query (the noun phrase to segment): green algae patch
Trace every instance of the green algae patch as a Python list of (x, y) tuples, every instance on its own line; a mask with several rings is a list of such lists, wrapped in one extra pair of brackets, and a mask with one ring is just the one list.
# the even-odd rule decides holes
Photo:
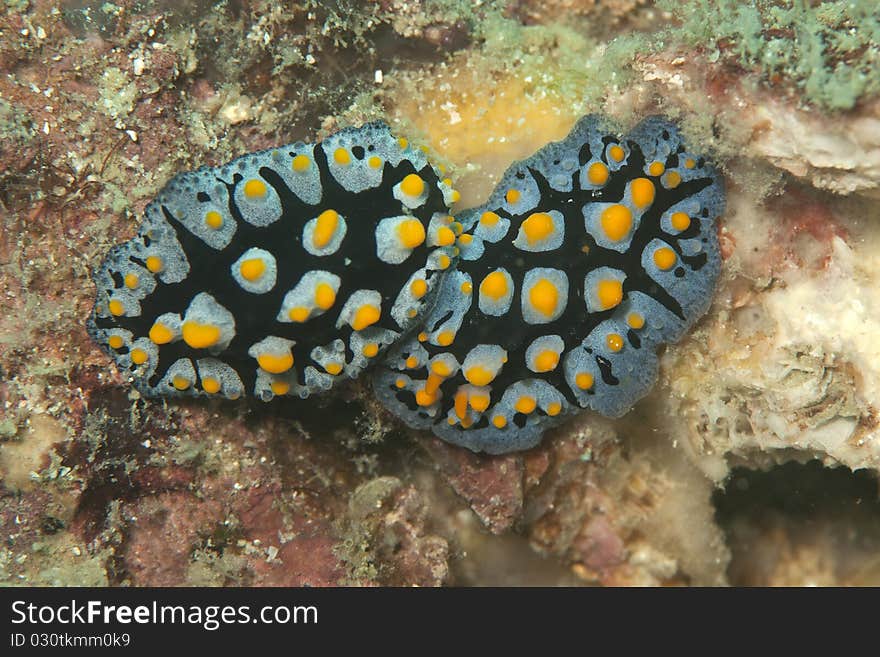
[(763, 0), (748, 4), (726, 0), (719, 2), (704, 0), (660, 0), (659, 7), (669, 12), (680, 22), (680, 27), (670, 32), (669, 37), (707, 49), (709, 60), (733, 64), (756, 73), (770, 86), (787, 81), (794, 85), (808, 102), (829, 110), (849, 110), (862, 100), (880, 93), (880, 76), (876, 72), (880, 59), (880, 18), (875, 0), (852, 0), (825, 2), (814, 5), (801, 0), (774, 2)]
[(0, 97), (0, 139), (7, 140), (14, 143), (22, 143), (26, 142), (34, 137), (35, 131), (33, 124), (30, 118), (23, 112), (4, 99)]

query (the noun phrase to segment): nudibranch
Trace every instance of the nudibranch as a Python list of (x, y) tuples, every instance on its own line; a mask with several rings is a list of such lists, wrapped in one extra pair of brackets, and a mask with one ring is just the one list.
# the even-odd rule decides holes
[(434, 304), (418, 333), (399, 340), (373, 377), (377, 397), (411, 427), (432, 429), (440, 438), (480, 452), (501, 453), (533, 447), (547, 429), (585, 408), (613, 418), (622, 415), (650, 389), (657, 377), (657, 347), (678, 340), (708, 308), (721, 265), (715, 221), (725, 206), (721, 178), (705, 159), (687, 149), (675, 125), (656, 116), (646, 119), (622, 140), (605, 132), (597, 116), (587, 116), (561, 141), (510, 167), (485, 205), (458, 213), (460, 257), (454, 270), (444, 276)]
[(97, 301), (89, 324), (90, 334), (133, 378), (135, 386), (147, 396), (218, 396), (233, 399), (249, 394), (267, 401), (277, 396), (292, 395), (303, 398), (354, 377), (411, 329), (430, 306), (441, 272), (451, 265), (455, 249), (431, 230), (450, 221), (449, 206), (456, 192), (428, 163), (424, 152), (393, 136), (386, 125), (375, 123), (338, 132), (315, 146), (299, 143), (244, 156), (218, 168), (205, 168), (173, 178), (146, 210), (144, 221), (135, 239), (114, 248), (96, 273)]
[(651, 388), (657, 376), (657, 347), (678, 340), (708, 308), (721, 264), (715, 222), (724, 209), (722, 179), (706, 160), (686, 147), (675, 124), (650, 116), (623, 139), (606, 130), (600, 117), (587, 116), (562, 140), (511, 166), (485, 205), (450, 215), (457, 193), (423, 154), (379, 122), (343, 130), (312, 146), (299, 143), (242, 157), (224, 166), (178, 175), (148, 207), (137, 237), (113, 249), (95, 274), (97, 298), (88, 332), (148, 396), (256, 397), (265, 401), (284, 396), (309, 397), (370, 368), (377, 398), (405, 423), (476, 451), (501, 453), (534, 447), (546, 430), (585, 408), (613, 418), (624, 413)]

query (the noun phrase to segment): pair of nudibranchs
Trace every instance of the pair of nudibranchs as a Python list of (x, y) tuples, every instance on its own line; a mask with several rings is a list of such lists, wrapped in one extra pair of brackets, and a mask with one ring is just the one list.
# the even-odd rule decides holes
[(113, 249), (95, 274), (97, 301), (88, 325), (90, 333), (147, 396), (256, 397), (265, 401), (287, 396), (305, 398), (370, 369), (376, 397), (410, 427), (430, 429), (442, 439), (479, 451), (501, 453), (535, 446), (544, 431), (583, 409), (620, 417), (657, 379), (657, 346), (677, 340), (708, 308), (721, 265), (715, 222), (724, 207), (721, 177), (703, 158), (687, 149), (675, 125), (659, 117), (648, 117), (623, 139), (603, 129), (600, 117), (587, 116), (562, 140), (511, 166), (486, 204), (450, 215), (458, 194), (418, 150), (379, 122), (343, 130), (315, 145), (298, 143), (240, 157), (226, 165), (177, 175), (148, 207), (138, 235)]

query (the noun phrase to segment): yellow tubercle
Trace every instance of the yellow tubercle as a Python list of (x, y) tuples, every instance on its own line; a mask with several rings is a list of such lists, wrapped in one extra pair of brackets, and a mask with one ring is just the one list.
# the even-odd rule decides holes
[(157, 273), (161, 272), (164, 268), (164, 263), (161, 257), (153, 255), (147, 257), (145, 261), (146, 268), (152, 273)]
[(139, 283), (139, 278), (137, 274), (130, 271), (124, 278), (124, 285), (130, 289), (134, 289), (138, 287)]
[(324, 369), (330, 374), (334, 376), (338, 375), (343, 369), (343, 365), (338, 362), (332, 361), (324, 364)]
[(455, 243), (455, 234), (449, 227), (443, 226), (438, 229), (436, 241), (441, 246), (449, 246)]
[(514, 405), (516, 411), (523, 414), (530, 414), (536, 409), (536, 402), (535, 398), (527, 395), (522, 395), (517, 400)]
[(285, 395), (289, 392), (290, 388), (290, 384), (285, 381), (277, 380), (270, 383), (270, 388), (275, 396), (281, 396)]
[(608, 153), (610, 158), (619, 163), (624, 159), (625, 155), (625, 151), (621, 146), (617, 145), (612, 145), (609, 149)]
[(653, 259), (655, 264), (661, 271), (667, 271), (676, 265), (677, 259), (675, 252), (671, 248), (665, 247), (660, 247), (653, 252)]
[(350, 323), (354, 331), (359, 331), (372, 325), (379, 321), (381, 314), (381, 309), (371, 304), (364, 304), (357, 309)]
[(333, 156), (334, 161), (339, 165), (346, 166), (350, 164), (351, 160), (350, 154), (345, 148), (339, 147), (334, 151)]
[(494, 426), (499, 429), (504, 428), (507, 424), (507, 419), (502, 415), (497, 415), (492, 418), (493, 427)]
[(368, 158), (368, 165), (372, 168), (377, 169), (382, 167), (383, 163), (382, 159), (375, 155)]
[(271, 374), (280, 374), (289, 370), (294, 365), (294, 359), (292, 353), (288, 353), (282, 354), (272, 354), (266, 353), (260, 354), (257, 358), (258, 365), (265, 371)]
[(594, 378), (592, 374), (585, 372), (579, 372), (575, 378), (575, 382), (578, 387), (583, 390), (588, 390), (592, 388), (594, 383)]
[(417, 247), (425, 241), (426, 236), (424, 227), (421, 222), (415, 219), (408, 219), (403, 221), (398, 225), (397, 230), (398, 236), (402, 245), (406, 248), (412, 249)]
[(255, 200), (264, 199), (267, 194), (267, 187), (265, 183), (258, 179), (249, 179), (244, 185), (243, 190), (244, 196), (250, 200)]
[(547, 406), (546, 412), (548, 416), (552, 417), (556, 416), (560, 413), (562, 409), (562, 405), (558, 402), (550, 402)]
[(222, 227), (223, 223), (223, 219), (221, 214), (217, 211), (211, 210), (206, 213), (204, 220), (206, 225), (210, 228), (214, 230), (218, 230)]
[(559, 360), (559, 354), (552, 350), (543, 350), (535, 357), (533, 365), (533, 370), (540, 373), (552, 371), (557, 367)]
[(464, 373), (466, 380), (470, 383), (477, 386), (484, 386), (489, 384), (495, 378), (495, 374), (489, 370), (479, 365), (475, 365), (467, 369)]
[(609, 177), (609, 171), (607, 166), (601, 162), (595, 162), (590, 165), (587, 171), (587, 177), (590, 183), (594, 185), (600, 186), (605, 184)]
[(410, 291), (414, 298), (420, 299), (427, 293), (428, 289), (427, 282), (423, 279), (414, 279), (410, 285)]
[(682, 180), (681, 176), (678, 172), (674, 171), (670, 171), (666, 173), (663, 179), (663, 183), (666, 188), (673, 189), (678, 187)]
[(628, 314), (626, 321), (628, 325), (632, 328), (638, 330), (644, 327), (645, 323), (645, 318), (640, 313), (632, 312)]
[(419, 175), (412, 173), (404, 177), (400, 184), (401, 191), (406, 195), (412, 197), (419, 197), (425, 192), (425, 184), (423, 180)]
[(262, 258), (252, 258), (242, 261), (240, 264), (240, 273), (243, 278), (250, 282), (254, 282), (260, 279), (263, 275), (266, 269), (266, 264)]
[(638, 178), (633, 180), (630, 187), (633, 201), (637, 208), (642, 209), (647, 207), (653, 203), (655, 197), (656, 191), (654, 184), (648, 178)]
[(111, 299), (108, 304), (108, 309), (110, 313), (114, 316), (120, 316), (125, 313), (125, 309), (123, 304), (120, 300), (116, 299)]
[(156, 345), (161, 345), (170, 343), (174, 337), (172, 330), (168, 327), (160, 322), (155, 322), (151, 328), (148, 335), (149, 339)]
[(121, 348), (124, 344), (123, 338), (119, 335), (112, 335), (108, 337), (108, 345), (113, 349), (117, 349)]
[(214, 378), (210, 377), (203, 377), (201, 381), (203, 391), (209, 394), (215, 394), (220, 391), (221, 387), (220, 381)]
[(336, 298), (336, 293), (331, 285), (322, 282), (317, 284), (315, 288), (314, 300), (316, 305), (323, 310), (327, 310), (334, 305)]
[(288, 313), (289, 318), (294, 322), (302, 323), (308, 320), (311, 312), (309, 308), (300, 306), (298, 306), (290, 309)]
[(431, 365), (431, 371), (437, 375), (444, 378), (449, 377), (452, 371), (448, 364), (442, 360), (435, 360)]
[(339, 223), (339, 215), (334, 209), (327, 209), (320, 214), (317, 218), (312, 238), (313, 246), (318, 249), (324, 248), (329, 244), (337, 230)]
[(302, 173), (306, 171), (310, 168), (311, 164), (311, 160), (308, 156), (300, 154), (294, 157), (291, 164), (293, 170), (298, 173)]
[(648, 170), (650, 175), (657, 177), (663, 174), (665, 170), (665, 166), (662, 162), (654, 161), (649, 165)]
[(533, 308), (547, 317), (551, 317), (556, 312), (559, 301), (559, 292), (556, 286), (549, 280), (545, 278), (541, 278), (534, 284), (529, 292), (529, 300)]
[(436, 394), (440, 386), (443, 382), (444, 378), (432, 372), (429, 374), (424, 387), (424, 391), (432, 395)]
[(379, 349), (379, 345), (376, 343), (368, 343), (363, 346), (362, 351), (362, 355), (367, 358), (371, 358), (375, 357), (378, 353)]
[(623, 349), (624, 344), (622, 336), (616, 333), (611, 333), (606, 336), (606, 343), (609, 349), (613, 352), (618, 352)]
[(552, 217), (546, 213), (541, 212), (531, 214), (522, 224), (522, 229), (526, 237), (529, 244), (531, 245), (544, 240), (551, 236), (555, 231), (555, 229)]
[(608, 206), (601, 214), (600, 221), (603, 230), (608, 238), (613, 241), (619, 241), (625, 238), (629, 233), (632, 227), (633, 221), (632, 213), (626, 206), (619, 204)]
[(148, 356), (147, 352), (139, 348), (136, 348), (131, 351), (130, 355), (131, 359), (134, 364), (139, 365), (144, 364), (148, 360)]
[(463, 294), (470, 295), (472, 292), (473, 287), (471, 281), (466, 281), (461, 284), (460, 289)]
[(187, 345), (195, 349), (202, 349), (214, 346), (219, 342), (221, 335), (221, 331), (219, 327), (211, 324), (203, 324), (192, 321), (183, 322), (182, 329), (182, 336)]
[(489, 395), (477, 394), (476, 393), (469, 396), (469, 402), (471, 407), (478, 412), (482, 412), (487, 409), (491, 401)]
[(623, 287), (621, 281), (614, 279), (599, 280), (596, 291), (598, 299), (603, 310), (612, 308), (620, 304), (623, 298)]
[(495, 213), (490, 211), (486, 211), (481, 214), (479, 221), (482, 225), (489, 227), (493, 227), (497, 225), (500, 219), (499, 215)]
[(447, 346), (451, 345), (454, 340), (455, 334), (450, 331), (442, 331), (437, 337), (437, 344), (440, 346)]
[(416, 392), (415, 398), (418, 405), (423, 407), (432, 405), (436, 402), (437, 398), (436, 392), (433, 394), (429, 393), (424, 387)]
[(454, 398), (454, 408), (456, 415), (460, 420), (464, 420), (467, 416), (468, 400), (468, 396), (466, 390), (458, 390)]
[(508, 284), (505, 276), (501, 271), (496, 271), (490, 273), (485, 277), (480, 285), (480, 294), (485, 295), (497, 301), (508, 294)]
[(411, 355), (406, 359), (405, 364), (408, 369), (416, 369), (419, 365), (419, 360), (415, 355)]
[(690, 217), (685, 212), (674, 212), (670, 218), (670, 222), (673, 228), (674, 229), (681, 232), (686, 230), (690, 227), (691, 221)]
[(173, 387), (179, 391), (183, 391), (188, 389), (192, 385), (192, 381), (186, 377), (180, 376), (174, 376), (172, 379), (172, 383)]
[(510, 204), (516, 204), (519, 200), (521, 196), (521, 192), (515, 189), (510, 189), (506, 192), (505, 197), (506, 201)]

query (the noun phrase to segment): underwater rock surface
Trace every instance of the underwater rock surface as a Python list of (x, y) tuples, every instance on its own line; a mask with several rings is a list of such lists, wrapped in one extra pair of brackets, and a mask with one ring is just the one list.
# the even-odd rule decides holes
[[(760, 53), (799, 32), (779, 29), (738, 36), (736, 21), (718, 21), (702, 3), (624, 3), (612, 22), (566, 2), (436, 9), (423, 2), (368, 3), (356, 15), (285, 13), (258, 1), (239, 13), (179, 14), (128, 3), (104, 3), (89, 12), (23, 2), (1, 16), (0, 59), (0, 203), (0, 478), (0, 578), (4, 584), (424, 584), (877, 584), (874, 500), (868, 498), (879, 467), (877, 333), (880, 243), (871, 133), (859, 128), (879, 119), (876, 68), (861, 67), (871, 52), (871, 3), (823, 2), (807, 7), (799, 19), (851, 37), (852, 52), (842, 42), (809, 88), (793, 66), (762, 70)], [(673, 117), (690, 147), (719, 163), (729, 202), (719, 230), (722, 264), (713, 306), (682, 342), (660, 353), (658, 386), (619, 421), (585, 413), (554, 429), (536, 449), (486, 457), (401, 428), (360, 381), (310, 400), (307, 409), (282, 415), (254, 405), (182, 400), (167, 405), (141, 399), (82, 328), (95, 296), (88, 277), (113, 243), (134, 237), (145, 205), (176, 172), (382, 118), (446, 169), (466, 207), (484, 204), (508, 167), (568, 132), (589, 111), (613, 117), (620, 133), (652, 113)], [(726, 39), (716, 43), (692, 27), (724, 24)], [(769, 503), (781, 491), (795, 496), (797, 513)], [(853, 74), (848, 96), (821, 81)], [(828, 161), (820, 157), (824, 134), (835, 147)], [(822, 99), (847, 100), (837, 108)]]

